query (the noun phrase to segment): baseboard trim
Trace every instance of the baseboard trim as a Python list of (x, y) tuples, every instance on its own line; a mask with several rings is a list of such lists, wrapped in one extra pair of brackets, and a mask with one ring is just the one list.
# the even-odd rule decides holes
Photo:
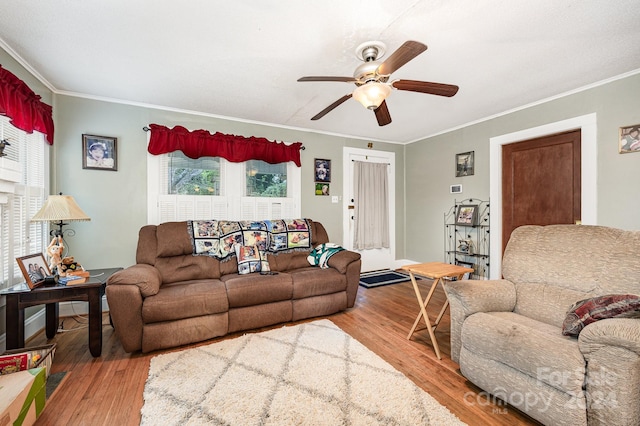
[(407, 259), (396, 259), (396, 260), (392, 262), (392, 269), (398, 269), (402, 267), (402, 266), (414, 264), (418, 263), (422, 263), (420, 262)]

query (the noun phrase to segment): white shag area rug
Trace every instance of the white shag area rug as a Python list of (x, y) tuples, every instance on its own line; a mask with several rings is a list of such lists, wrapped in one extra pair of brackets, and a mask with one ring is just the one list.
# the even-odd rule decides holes
[(401, 373), (328, 320), (318, 321), (251, 334), (187, 350), (159, 355), (151, 359), (149, 376), (145, 385), (141, 425), (429, 425), (464, 425), (453, 414)]

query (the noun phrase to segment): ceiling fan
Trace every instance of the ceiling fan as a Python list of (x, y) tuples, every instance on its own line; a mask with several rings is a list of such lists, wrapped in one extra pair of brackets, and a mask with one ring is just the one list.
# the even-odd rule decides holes
[(448, 97), (454, 96), (458, 90), (458, 86), (446, 84), (412, 80), (389, 80), (391, 74), (426, 50), (427, 46), (419, 42), (410, 40), (404, 43), (383, 62), (380, 61), (386, 50), (384, 43), (377, 41), (371, 41), (361, 44), (356, 50), (356, 56), (365, 62), (357, 67), (352, 77), (326, 76), (309, 76), (298, 78), (298, 82), (341, 82), (354, 83), (357, 87), (353, 92), (342, 97), (314, 116), (310, 120), (318, 120), (350, 98), (353, 97), (369, 109), (373, 110), (379, 125), (384, 126), (392, 122), (385, 100), (393, 89), (417, 92)]

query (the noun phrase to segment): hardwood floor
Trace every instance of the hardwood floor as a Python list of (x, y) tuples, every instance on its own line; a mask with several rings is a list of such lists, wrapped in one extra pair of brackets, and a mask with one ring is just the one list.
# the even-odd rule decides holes
[[(371, 289), (360, 288), (355, 307), (345, 312), (329, 316), (330, 320), (402, 372), (462, 420), (470, 425), (536, 425), (537, 423), (514, 408), (503, 405), (497, 405), (459, 373), (457, 364), (450, 360), (449, 327), (449, 314), (445, 314), (436, 332), (443, 359), (437, 361), (426, 330), (418, 331), (409, 341), (406, 337), (419, 308), (410, 282)], [(58, 333), (50, 342), (57, 342), (57, 348), (51, 373), (66, 371), (64, 379), (49, 399), (36, 425), (137, 425), (140, 421), (140, 410), (143, 404), (142, 396), (151, 358), (161, 352), (126, 354), (122, 348), (105, 314), (104, 319), (102, 357), (94, 358), (89, 354), (87, 332), (81, 319), (64, 318), (64, 328), (78, 328), (77, 330)], [(445, 297), (442, 288), (437, 289), (428, 310), (430, 317), (435, 318)], [(41, 332), (28, 341), (29, 345), (47, 344), (46, 336)], [(243, 333), (238, 333), (190, 346), (196, 346), (235, 337)], [(424, 286), (423, 294), (427, 294), (429, 281), (421, 280), (419, 285)]]

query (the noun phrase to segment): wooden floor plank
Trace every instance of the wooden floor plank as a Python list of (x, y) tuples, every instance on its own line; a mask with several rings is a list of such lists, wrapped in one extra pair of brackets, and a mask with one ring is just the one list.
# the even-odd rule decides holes
[[(360, 288), (354, 308), (327, 318), (404, 374), (465, 422), (471, 425), (536, 425), (537, 423), (514, 408), (495, 404), (482, 398), (484, 394), (460, 374), (458, 365), (450, 359), (450, 319), (447, 311), (435, 333), (443, 359), (437, 360), (427, 330), (418, 331), (408, 340), (407, 335), (419, 310), (411, 282), (398, 284), (368, 289)], [(143, 404), (143, 392), (152, 356), (169, 351), (157, 351), (149, 354), (125, 353), (105, 314), (103, 320), (103, 348), (101, 357), (93, 359), (88, 350), (88, 332), (82, 320), (64, 319), (64, 327), (78, 330), (59, 333), (49, 342), (42, 331), (29, 340), (28, 345), (38, 345), (55, 342), (57, 346), (52, 372), (67, 371), (67, 376), (50, 399), (36, 425), (138, 425), (140, 421), (140, 410)], [(429, 317), (435, 318), (445, 297), (443, 290), (438, 287), (428, 308)], [(235, 333), (225, 337), (185, 347), (193, 347), (235, 337), (244, 333)], [(430, 285), (430, 280), (419, 280), (420, 289), (426, 294)]]

